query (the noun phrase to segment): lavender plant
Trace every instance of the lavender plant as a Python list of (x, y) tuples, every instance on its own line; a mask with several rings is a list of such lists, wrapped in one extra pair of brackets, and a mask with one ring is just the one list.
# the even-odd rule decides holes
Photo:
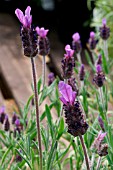
[[(65, 49), (66, 53), (61, 61), (62, 73), (62, 82), (58, 76), (54, 77), (54, 73), (50, 73), (48, 76), (48, 85), (44, 85), (44, 81), (40, 77), (37, 82), (35, 63), (35, 57), (38, 53), (44, 56), (48, 54), (50, 49), (47, 34), (48, 30), (38, 27), (34, 28), (32, 25), (32, 17), (30, 14), (31, 8), (27, 7), (24, 15), (22, 11), (18, 9), (16, 9), (15, 13), (22, 25), (21, 28), (21, 35), (23, 44), (24, 54), (31, 59), (33, 78), (33, 95), (29, 97), (28, 101), (25, 105), (23, 109), (21, 109), (21, 114), (17, 113), (12, 113), (12, 117), (8, 117), (8, 111), (6, 111), (4, 106), (0, 108), (0, 166), (1, 170), (9, 169), (14, 170), (18, 169), (45, 170), (62, 170), (66, 169), (75, 170), (94, 170), (113, 169), (113, 128), (112, 124), (113, 120), (112, 115), (113, 113), (110, 105), (113, 103), (113, 98), (112, 71), (112, 63), (108, 68), (108, 63), (106, 59), (106, 54), (104, 50), (98, 48), (98, 54), (93, 64), (87, 52), (86, 55), (91, 72), (89, 72), (83, 64), (78, 67), (75, 64), (74, 54), (80, 53), (81, 49), (80, 35), (77, 33), (73, 35), (73, 41), (72, 50), (70, 45), (66, 45)], [(97, 48), (95, 38), (95, 33), (91, 33), (90, 40), (90, 49)], [(41, 105), (47, 98), (50, 104), (45, 104), (44, 112), (39, 114), (39, 112)], [(62, 108), (63, 110), (63, 114), (61, 114)], [(43, 91), (41, 88), (43, 85)], [(91, 43), (95, 42), (95, 44)]]

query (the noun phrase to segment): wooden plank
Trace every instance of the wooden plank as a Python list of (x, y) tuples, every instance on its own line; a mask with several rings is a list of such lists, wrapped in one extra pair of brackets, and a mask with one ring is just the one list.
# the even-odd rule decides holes
[(4, 104), (4, 100), (1, 90), (0, 91), (0, 107)]

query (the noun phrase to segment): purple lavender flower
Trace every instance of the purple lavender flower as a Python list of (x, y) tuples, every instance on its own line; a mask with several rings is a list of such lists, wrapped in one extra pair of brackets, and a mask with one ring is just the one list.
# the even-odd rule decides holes
[(5, 107), (3, 105), (0, 109), (0, 121), (3, 125), (5, 118), (6, 114), (5, 113)]
[(98, 87), (102, 87), (104, 83), (105, 79), (105, 75), (103, 73), (101, 65), (97, 65), (96, 68), (96, 74), (94, 76), (93, 80)]
[(95, 38), (95, 33), (94, 32), (90, 32), (90, 37), (88, 42), (89, 44), (90, 49), (93, 50), (96, 48), (97, 40)]
[(54, 73), (52, 71), (48, 76), (48, 86), (50, 86), (53, 82), (55, 79)]
[(5, 116), (4, 125), (4, 129), (5, 131), (9, 131), (10, 129), (10, 125), (8, 115)]
[(72, 42), (72, 48), (76, 53), (80, 53), (82, 48), (81, 44), (80, 37), (79, 33), (74, 33), (72, 36), (73, 41)]
[(95, 149), (96, 151), (99, 155), (100, 156), (106, 156), (108, 153), (107, 148), (108, 150), (108, 145), (106, 144), (102, 144), (103, 141), (105, 136), (106, 136), (107, 133), (105, 132), (106, 133), (102, 133), (102, 131), (100, 131), (97, 137), (94, 141), (93, 146), (92, 144), (92, 149)]
[(71, 77), (73, 74), (73, 68), (75, 67), (75, 63), (73, 55), (74, 51), (71, 49), (70, 45), (67, 45), (65, 46), (66, 54), (64, 54), (64, 57), (61, 62), (62, 62), (62, 75), (64, 79), (66, 79), (71, 78)]
[(32, 16), (30, 14), (31, 8), (29, 5), (25, 11), (25, 16), (23, 13), (20, 9), (16, 9), (15, 12), (15, 13), (17, 17), (21, 23), (22, 24), (21, 31), (21, 36), (23, 44), (24, 51), (24, 55), (28, 57), (35, 57), (38, 51), (37, 48), (37, 37), (35, 29), (31, 26), (32, 20)]
[(31, 8), (32, 7), (28, 6), (25, 11), (25, 16), (23, 13), (20, 9), (16, 9), (15, 12), (16, 15), (20, 22), (22, 23), (23, 27), (28, 28), (32, 27), (31, 26), (32, 20), (32, 16), (30, 14)]
[(58, 86), (59, 90), (59, 92), (60, 92), (62, 96), (61, 95), (60, 99), (63, 103), (63, 107), (65, 115), (67, 126), (68, 124), (68, 133), (69, 133), (75, 137), (80, 135), (84, 135), (86, 132), (88, 128), (88, 125), (84, 119), (84, 114), (83, 116), (82, 110), (80, 104), (76, 99), (76, 92), (73, 91), (71, 86), (67, 84), (62, 81), (60, 81)]
[(107, 40), (109, 38), (110, 34), (110, 29), (106, 24), (106, 20), (107, 19), (103, 18), (102, 23), (102, 28), (101, 26), (99, 32), (100, 30), (100, 36), (103, 40)]
[(49, 30), (47, 28), (47, 30), (42, 27), (43, 28), (36, 27), (36, 31), (38, 35), (38, 49), (39, 51), (38, 52), (39, 54), (44, 56), (49, 54), (50, 52), (50, 45), (49, 40), (47, 36), (47, 34)]
[(79, 77), (80, 81), (84, 81), (85, 76), (85, 72), (84, 65), (83, 63), (80, 68)]

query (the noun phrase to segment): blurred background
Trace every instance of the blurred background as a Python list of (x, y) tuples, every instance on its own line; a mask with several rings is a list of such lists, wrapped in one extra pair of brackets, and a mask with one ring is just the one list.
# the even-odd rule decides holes
[[(48, 36), (50, 41), (51, 49), (51, 54), (46, 58), (47, 68), (47, 77), (50, 72), (53, 72), (61, 78), (61, 60), (65, 53), (64, 49), (65, 45), (70, 44), (71, 46), (72, 40), (72, 36), (75, 32), (79, 32), (81, 39), (83, 49), (85, 49), (89, 36), (90, 31), (95, 30), (95, 26), (90, 27), (93, 16), (93, 10), (95, 7), (94, 1), (87, 2), (87, 0), (56, 0), (0, 0), (0, 105), (4, 104), (4, 101), (12, 100), (12, 106), (16, 105), (21, 106), (27, 101), (28, 97), (32, 94), (31, 85), (32, 78), (31, 75), (31, 68), (29, 59), (23, 56), (22, 44), (20, 34), (20, 24), (15, 14), (15, 9), (18, 8), (25, 12), (26, 7), (29, 6), (32, 8), (31, 13), (33, 17), (33, 22), (34, 26), (44, 27), (49, 30)], [(37, 65), (37, 71), (38, 79), (41, 75), (41, 69), (42, 71), (41, 65), (42, 61), (40, 57), (37, 57), (36, 61)], [(83, 61), (85, 64), (85, 58), (83, 54)]]

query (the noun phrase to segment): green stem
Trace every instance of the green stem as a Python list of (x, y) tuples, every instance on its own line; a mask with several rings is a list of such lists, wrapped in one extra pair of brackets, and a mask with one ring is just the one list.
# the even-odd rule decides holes
[(38, 136), (39, 149), (40, 161), (40, 170), (42, 170), (42, 150), (41, 139), (40, 128), (39, 113), (38, 99), (37, 86), (36, 81), (37, 83), (36, 78), (36, 74), (35, 61), (34, 62), (35, 58), (31, 57), (32, 71), (33, 80), (34, 88), (35, 101), (36, 111), (36, 121)]
[(87, 170), (90, 170), (89, 164), (88, 157), (85, 144), (83, 139), (81, 134), (79, 137), (81, 142), (84, 153), (86, 164)]
[(43, 88), (44, 90), (45, 83), (45, 79), (46, 69), (46, 65), (45, 56), (43, 56), (42, 67), (42, 82)]
[(107, 62), (109, 60), (108, 55), (108, 49), (107, 40), (104, 40), (104, 54), (106, 58)]
[(101, 157), (99, 156), (96, 169), (97, 170), (101, 169), (100, 168), (101, 161)]

